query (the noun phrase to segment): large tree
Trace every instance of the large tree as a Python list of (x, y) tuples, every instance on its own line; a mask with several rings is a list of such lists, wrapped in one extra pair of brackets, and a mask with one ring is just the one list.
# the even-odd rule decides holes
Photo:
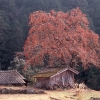
[(91, 65), (94, 65), (98, 67), (100, 67), (100, 43), (99, 36), (89, 29), (89, 23), (87, 19), (85, 14), (82, 14), (81, 10), (79, 8), (75, 8), (77, 9), (74, 9), (69, 12), (64, 13), (63, 11), (56, 12), (53, 10), (48, 13), (41, 11), (37, 11), (30, 14), (29, 19), (29, 24), (30, 28), (28, 36), (24, 46), (24, 53), (26, 57), (26, 61), (27, 65), (25, 66), (28, 66), (28, 64), (32, 64), (33, 66), (37, 65), (46, 66), (51, 66), (56, 65), (65, 64), (69, 66), (74, 67), (80, 64), (80, 62), (85, 69)]

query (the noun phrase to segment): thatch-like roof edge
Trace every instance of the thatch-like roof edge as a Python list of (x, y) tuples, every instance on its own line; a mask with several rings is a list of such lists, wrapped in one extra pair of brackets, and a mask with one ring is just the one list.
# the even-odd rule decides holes
[(76, 74), (80, 73), (76, 70), (72, 68), (68, 67), (64, 68), (54, 68), (57, 69), (53, 71), (52, 69), (50, 73), (50, 68), (48, 68), (49, 71), (47, 73), (45, 68), (43, 73), (43, 71), (41, 71), (38, 73), (32, 76), (32, 78), (46, 77), (49, 77), (47, 78), (51, 77), (50, 78), (53, 77), (67, 70), (68, 70)]
[(0, 71), (0, 84), (3, 84), (1, 85), (6, 84), (24, 84), (25, 83), (24, 79), (26, 79), (16, 70), (7, 70), (5, 71)]

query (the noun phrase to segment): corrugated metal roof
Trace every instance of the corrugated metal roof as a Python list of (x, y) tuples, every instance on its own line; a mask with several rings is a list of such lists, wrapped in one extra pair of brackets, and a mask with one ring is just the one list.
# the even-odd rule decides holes
[(24, 80), (25, 78), (16, 70), (9, 70), (5, 71), (0, 71), (0, 84), (19, 84), (17, 83), (21, 84), (26, 82)]
[(76, 74), (80, 73), (79, 72), (72, 68), (68, 67), (64, 68), (47, 68), (43, 69), (39, 72), (31, 77), (34, 77), (32, 78), (43, 77), (47, 77), (56, 76), (56, 75), (61, 73), (67, 70), (69, 70), (74, 73)]

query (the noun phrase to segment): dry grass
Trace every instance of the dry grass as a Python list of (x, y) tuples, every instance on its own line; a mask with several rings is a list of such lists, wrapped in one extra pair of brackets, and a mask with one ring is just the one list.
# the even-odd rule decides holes
[[(76, 96), (76, 90), (74, 89), (70, 89), (72, 90), (68, 90), (56, 91), (46, 91), (45, 90), (46, 94), (0, 94), (0, 100), (87, 100), (92, 97), (96, 97), (100, 98), (100, 92), (99, 91), (89, 90), (85, 90), (81, 92), (80, 91), (81, 99), (78, 98), (78, 96)], [(25, 87), (8, 87), (6, 88), (10, 88), (19, 89), (20, 88), (21, 89), (25, 89)], [(28, 87), (29, 90), (31, 87)], [(0, 88), (2, 88), (1, 86)]]

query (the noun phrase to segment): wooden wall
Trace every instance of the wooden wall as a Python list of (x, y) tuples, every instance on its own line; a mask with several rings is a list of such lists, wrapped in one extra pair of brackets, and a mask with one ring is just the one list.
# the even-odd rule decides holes
[(65, 87), (69, 86), (73, 88), (74, 88), (74, 73), (70, 71), (67, 71), (63, 72), (53, 77), (49, 78), (37, 78), (37, 81), (36, 86), (42, 88), (53, 88), (54, 84), (55, 85), (67, 86)]
[(36, 87), (43, 88), (50, 86), (48, 85), (49, 83), (49, 78), (37, 78), (36, 85)]
[(55, 76), (51, 78), (50, 79), (50, 86), (53, 86), (55, 84), (61, 84), (63, 86), (68, 86), (69, 84), (69, 86), (74, 88), (74, 73), (70, 71), (66, 71), (62, 73), (57, 75), (58, 76)]

